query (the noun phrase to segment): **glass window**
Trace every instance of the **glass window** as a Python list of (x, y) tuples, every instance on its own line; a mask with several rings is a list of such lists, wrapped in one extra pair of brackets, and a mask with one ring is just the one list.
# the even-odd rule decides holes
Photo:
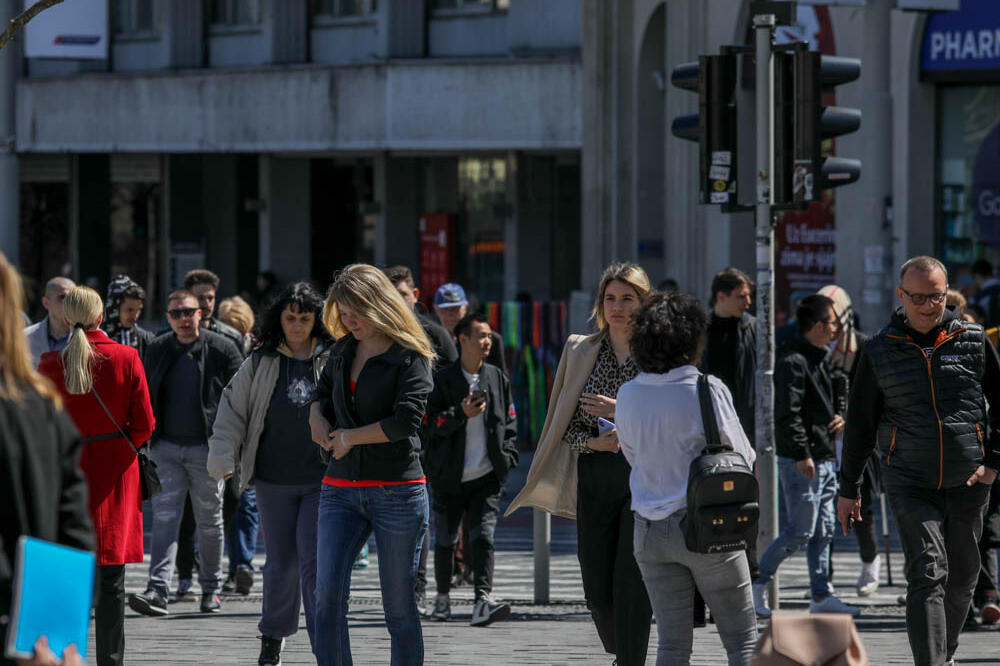
[(996, 267), (1000, 262), (1000, 85), (939, 87), (938, 110), (937, 183), (936, 202), (937, 214), (938, 254), (949, 268), (953, 285), (969, 293), (974, 290), (968, 268), (976, 259), (987, 259)]
[(432, 5), (433, 9), (438, 10), (453, 10), (457, 9), (482, 10), (507, 10), (509, 7), (509, 0), (433, 0)]
[(492, 157), (462, 157), (458, 163), (458, 197), (459, 211), (457, 235), (458, 256), (457, 267), (458, 281), (475, 295), (480, 303), (504, 300), (505, 224), (512, 215), (512, 207), (508, 201), (508, 162), (503, 156)]
[(120, 35), (147, 34), (155, 33), (154, 0), (116, 0), (113, 6), (115, 33)]
[(213, 0), (211, 8), (211, 24), (216, 25), (232, 26), (245, 25), (256, 25), (259, 21), (259, 0)]
[(332, 18), (357, 17), (375, 13), (376, 9), (376, 0), (312, 0), (311, 5), (312, 17), (327, 17)]
[[(156, 273), (158, 241), (158, 214), (160, 206), (160, 183), (138, 182), (116, 182), (111, 184), (110, 217), (111, 247), (111, 275), (124, 273), (145, 287), (150, 299), (154, 298), (157, 293)], [(151, 299), (146, 306), (153, 306)]]

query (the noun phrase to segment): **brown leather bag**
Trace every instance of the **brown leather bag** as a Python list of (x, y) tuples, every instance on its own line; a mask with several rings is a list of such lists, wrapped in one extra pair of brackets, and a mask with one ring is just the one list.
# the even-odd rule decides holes
[(759, 642), (750, 666), (869, 666), (869, 660), (852, 618), (844, 614), (813, 614), (807, 615), (775, 613), (771, 618), (770, 625)]

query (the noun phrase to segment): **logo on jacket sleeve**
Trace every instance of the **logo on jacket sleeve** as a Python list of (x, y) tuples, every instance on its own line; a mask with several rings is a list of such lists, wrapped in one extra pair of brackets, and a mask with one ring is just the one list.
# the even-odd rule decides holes
[(515, 407), (513, 403), (511, 403), (508, 408), (508, 417), (511, 421), (512, 420), (516, 418), (516, 411)]
[(444, 426), (446, 422), (446, 418), (442, 415), (438, 415), (436, 419), (436, 422), (435, 427), (440, 428)]

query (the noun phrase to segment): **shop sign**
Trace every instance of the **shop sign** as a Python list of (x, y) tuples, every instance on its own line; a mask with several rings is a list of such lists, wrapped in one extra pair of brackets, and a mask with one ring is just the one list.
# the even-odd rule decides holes
[[(34, 58), (93, 59), (103, 60), (108, 58), (109, 4), (106, 0), (75, 0), (56, 5), (41, 12), (25, 26), (25, 57)], [(34, 0), (25, 0), (24, 5), (25, 9), (34, 4)]]
[[(1000, 125), (997, 125), (987, 136), (980, 145), (973, 165), (971, 203), (974, 208), (976, 221), (979, 228), (980, 239), (997, 249), (1000, 249), (1000, 161), (997, 157), (1000, 149)], [(950, 202), (943, 202), (944, 207), (953, 208)]]
[(960, 10), (929, 15), (927, 20), (922, 49), (921, 68), (924, 73), (938, 73), (967, 71), (1000, 70), (1000, 3), (995, 0), (963, 0)]
[(438, 287), (455, 279), (455, 216), (450, 214), (429, 214), (421, 215), (418, 224), (418, 230), (420, 246), (420, 277), (421, 297), (427, 307), (431, 307), (434, 295)]

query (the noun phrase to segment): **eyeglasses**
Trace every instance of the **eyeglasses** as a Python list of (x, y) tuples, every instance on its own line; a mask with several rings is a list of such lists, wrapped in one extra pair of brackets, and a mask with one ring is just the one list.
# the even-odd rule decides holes
[(173, 319), (191, 318), (200, 310), (197, 308), (179, 308), (175, 309), (167, 310), (167, 315)]
[(935, 305), (939, 305), (945, 301), (947, 296), (947, 292), (936, 292), (928, 294), (916, 293), (911, 293), (900, 286), (900, 290), (909, 297), (914, 304), (919, 306), (923, 305), (928, 301)]

